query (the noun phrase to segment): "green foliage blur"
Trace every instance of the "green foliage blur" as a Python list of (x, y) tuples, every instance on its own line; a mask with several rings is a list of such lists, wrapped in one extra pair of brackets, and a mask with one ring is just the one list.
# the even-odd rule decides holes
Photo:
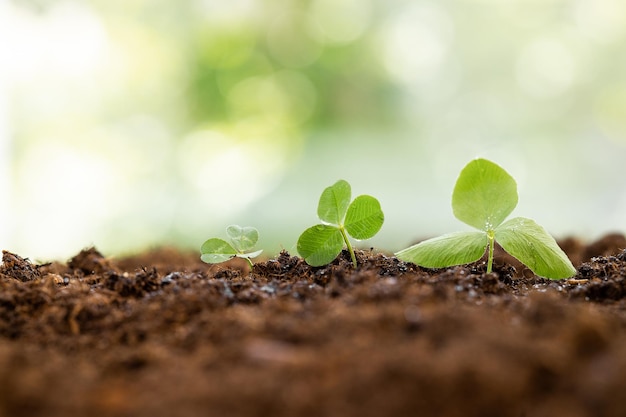
[[(321, 32), (314, 39), (307, 28), (313, 24), (308, 14), (294, 12), (278, 17), (277, 21), (267, 20), (263, 26), (238, 28), (223, 31), (207, 28), (200, 24), (196, 27), (188, 53), (189, 69), (186, 99), (192, 123), (223, 122), (235, 123), (245, 118), (262, 118), (302, 129), (321, 128), (332, 128), (338, 125), (370, 123), (379, 124), (393, 119), (392, 102), (394, 87), (386, 78), (378, 63), (372, 59), (371, 49), (372, 37), (363, 36), (351, 41), (336, 43), (329, 42)], [(304, 2), (292, 1), (291, 7)]]
[[(473, 156), (487, 157), (510, 168), (528, 198), (524, 211), (557, 234), (577, 233), (570, 226), (586, 213), (595, 212), (583, 232), (626, 227), (626, 196), (619, 195), (597, 212), (591, 197), (563, 216), (544, 207), (557, 207), (575, 193), (606, 195), (617, 185), (606, 178), (619, 178), (626, 153), (626, 53), (626, 3), (619, 0), (390, 0), (128, 0), (11, 0), (0, 4), (0, 36), (11, 41), (1, 48), (0, 113), (0, 173), (5, 199), (0, 202), (0, 244), (26, 256), (63, 257), (93, 243), (106, 253), (125, 253), (163, 244), (192, 248), (232, 223), (256, 225), (264, 238), (258, 243), (270, 254), (284, 248), (294, 252), (298, 233), (316, 219), (307, 216), (317, 197), (313, 191), (338, 178), (347, 178), (357, 191), (377, 195), (386, 211), (386, 224), (371, 244), (397, 250), (416, 238), (441, 233), (455, 220), (441, 213), (457, 171)], [(406, 199), (408, 190), (421, 199)], [(601, 151), (602, 159), (588, 156)], [(424, 236), (408, 235), (418, 229)]]

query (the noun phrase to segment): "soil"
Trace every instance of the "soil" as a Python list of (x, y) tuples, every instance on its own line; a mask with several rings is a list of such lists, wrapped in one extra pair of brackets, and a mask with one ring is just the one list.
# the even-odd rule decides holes
[(240, 259), (213, 266), (201, 263), (198, 254), (162, 249), (123, 259), (106, 258), (94, 248), (84, 250), (66, 263), (36, 264), (4, 250), (0, 276), (0, 416), (344, 416), (515, 416), (626, 416), (626, 237), (615, 233), (587, 246), (572, 238), (559, 242), (579, 270), (573, 279), (552, 281), (540, 278), (500, 252), (493, 274), (485, 274), (485, 262), (439, 270), (424, 269), (373, 250), (357, 252), (359, 267), (354, 270), (346, 253), (326, 267), (311, 268), (299, 258), (283, 252), (275, 258), (255, 264), (252, 273)]

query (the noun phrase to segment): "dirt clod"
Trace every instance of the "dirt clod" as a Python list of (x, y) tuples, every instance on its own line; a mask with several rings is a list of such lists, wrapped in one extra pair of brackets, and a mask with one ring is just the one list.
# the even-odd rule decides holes
[(35, 280), (41, 276), (37, 266), (33, 265), (28, 259), (23, 258), (16, 254), (3, 250), (2, 263), (0, 267), (0, 274), (24, 282)]
[(346, 251), (325, 267), (309, 267), (302, 259), (283, 251), (276, 258), (255, 264), (252, 271), (239, 260), (213, 266), (202, 263), (198, 254), (162, 249), (122, 259), (106, 258), (94, 248), (86, 249), (65, 263), (38, 265), (4, 250), (0, 273), (0, 416), (196, 416), (379, 416), (394, 415), (482, 416), (626, 416), (626, 403), (622, 398), (626, 380), (626, 259), (623, 236), (610, 235), (587, 246), (571, 238), (562, 245), (579, 270), (572, 279), (553, 281), (538, 277), (500, 251), (492, 273), (486, 274), (484, 261), (434, 271), (397, 260), (394, 256), (370, 250), (357, 252), (358, 267), (354, 269)]

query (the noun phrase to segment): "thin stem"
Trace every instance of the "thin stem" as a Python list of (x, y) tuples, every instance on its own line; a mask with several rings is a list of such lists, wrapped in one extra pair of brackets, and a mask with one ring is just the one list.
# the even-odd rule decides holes
[(487, 273), (491, 273), (492, 271), (493, 260), (494, 254), (494, 247), (495, 237), (493, 232), (489, 231), (487, 234), (489, 241), (489, 252), (488, 256)]
[(342, 224), (341, 226), (340, 224), (339, 229), (345, 242), (351, 257), (354, 268), (358, 267), (357, 266), (357, 263), (355, 254), (344, 228)]
[(254, 266), (251, 260), (247, 257), (243, 257), (247, 262), (250, 268), (250, 271), (252, 271)]

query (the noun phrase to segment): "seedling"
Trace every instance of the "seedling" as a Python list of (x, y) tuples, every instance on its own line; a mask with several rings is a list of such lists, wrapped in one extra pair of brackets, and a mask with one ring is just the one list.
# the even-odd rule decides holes
[(351, 186), (344, 180), (339, 180), (333, 185), (325, 189), (321, 195), (318, 206), (318, 217), (323, 223), (308, 228), (300, 236), (297, 243), (297, 250), (310, 266), (320, 266), (328, 264), (337, 257), (345, 245), (348, 249), (353, 265), (357, 266), (356, 257), (348, 236), (349, 235), (358, 240), (368, 239), (374, 236), (380, 229), (384, 221), (384, 215), (377, 199), (368, 195), (360, 195), (351, 202)]
[(488, 247), (487, 274), (492, 271), (494, 243), (496, 240), (504, 250), (527, 266), (537, 275), (553, 279), (572, 277), (576, 272), (571, 262), (552, 237), (539, 225), (531, 219), (519, 217), (504, 221), (518, 204), (517, 183), (504, 169), (494, 163), (484, 159), (477, 159), (470, 162), (461, 172), (454, 189), (452, 199), (452, 206), (455, 217), (480, 231), (461, 232), (453, 233), (427, 240), (396, 253), (399, 259), (430, 268), (439, 268), (475, 262), (485, 253), (485, 248)]
[(226, 232), (230, 239), (230, 243), (222, 239), (216, 238), (207, 239), (201, 247), (201, 260), (211, 264), (224, 262), (235, 257), (243, 258), (247, 261), (251, 270), (253, 266), (251, 259), (263, 253), (261, 249), (253, 252), (246, 252), (254, 248), (259, 238), (258, 230), (253, 227), (241, 227), (237, 225), (232, 225), (227, 227)]

